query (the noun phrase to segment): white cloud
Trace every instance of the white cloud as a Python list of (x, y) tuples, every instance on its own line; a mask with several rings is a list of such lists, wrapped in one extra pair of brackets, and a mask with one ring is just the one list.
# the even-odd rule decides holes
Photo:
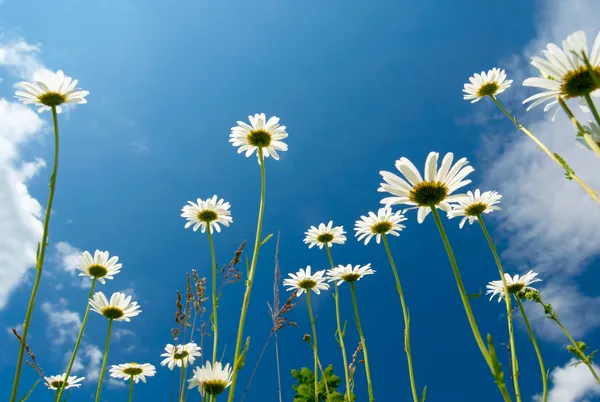
[[(89, 383), (98, 380), (101, 368), (101, 365), (103, 357), (103, 351), (98, 346), (83, 342), (76, 357), (72, 368), (72, 372), (77, 375), (86, 377), (86, 383)], [(67, 362), (70, 358), (72, 353), (70, 350), (64, 357)]]
[(42, 303), (41, 308), (43, 312), (47, 315), (49, 322), (49, 330), (47, 334), (55, 344), (60, 345), (68, 341), (76, 341), (81, 325), (81, 319), (79, 313), (67, 309), (67, 303), (65, 299), (60, 299), (58, 303), (54, 304), (47, 302)]
[(12, 74), (22, 79), (30, 79), (35, 71), (44, 67), (38, 57), (40, 50), (40, 44), (33, 45), (28, 43), (22, 38), (18, 38), (14, 40), (7, 41), (3, 41), (0, 36), (0, 65), (6, 66)]
[(108, 387), (111, 388), (127, 388), (125, 381), (113, 378), (108, 378), (107, 383)]
[(113, 331), (112, 336), (116, 341), (120, 340), (125, 337), (130, 336), (134, 336), (135, 332), (134, 331), (122, 328), (118, 328)]
[[(550, 374), (551, 386), (548, 393), (548, 402), (587, 402), (591, 398), (595, 396), (600, 396), (600, 386), (589, 371), (588, 367), (582, 364), (575, 366), (572, 365), (578, 361), (572, 358), (565, 366), (555, 368)], [(541, 401), (541, 395), (537, 395), (533, 398), (537, 401)], [(599, 366), (593, 365), (596, 371), (600, 370)]]
[(57, 243), (55, 247), (57, 255), (61, 263), (62, 269), (74, 275), (78, 272), (77, 267), (79, 258), (82, 254), (82, 250), (78, 249), (67, 242), (62, 241)]

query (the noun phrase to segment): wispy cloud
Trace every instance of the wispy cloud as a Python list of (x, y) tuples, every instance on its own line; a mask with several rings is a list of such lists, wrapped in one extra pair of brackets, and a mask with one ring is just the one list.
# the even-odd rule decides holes
[(67, 342), (76, 340), (81, 324), (81, 318), (79, 313), (72, 311), (67, 308), (67, 301), (64, 299), (60, 299), (58, 303), (54, 304), (49, 302), (42, 303), (41, 307), (42, 311), (46, 314), (49, 322), (49, 330), (47, 334), (54, 344), (61, 345)]
[[(78, 353), (73, 365), (72, 372), (75, 374), (86, 377), (86, 384), (89, 384), (94, 381), (98, 380), (101, 368), (101, 365), (103, 357), (103, 351), (97, 346), (92, 344), (88, 344), (84, 342)], [(68, 361), (71, 356), (71, 351), (65, 354), (65, 360)]]
[(74, 275), (78, 272), (77, 267), (79, 258), (83, 251), (79, 249), (64, 241), (60, 241), (55, 246), (57, 255), (61, 263), (61, 267), (64, 271), (68, 272), (72, 275)]
[(35, 71), (44, 67), (38, 56), (40, 51), (40, 44), (31, 44), (27, 42), (22, 38), (18, 38), (10, 40), (4, 40), (0, 36), (0, 64), (8, 68), (11, 74), (25, 80), (30, 79)]
[[(565, 366), (556, 368), (550, 373), (551, 388), (548, 393), (548, 402), (584, 402), (595, 396), (600, 396), (600, 386), (591, 374), (586, 366), (582, 364), (576, 366), (572, 365), (578, 361), (572, 358)], [(537, 401), (541, 401), (541, 395), (537, 395), (533, 398)], [(593, 365), (596, 371), (600, 370), (599, 366)]]

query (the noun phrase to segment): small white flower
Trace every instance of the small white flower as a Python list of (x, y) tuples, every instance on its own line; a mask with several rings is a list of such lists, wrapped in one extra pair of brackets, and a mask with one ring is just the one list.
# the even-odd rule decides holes
[(189, 221), (185, 224), (185, 228), (188, 228), (193, 225), (193, 230), (196, 231), (200, 226), (202, 234), (206, 231), (209, 224), (211, 228), (211, 232), (220, 232), (220, 224), (228, 227), (232, 220), (229, 202), (224, 202), (224, 198), (217, 201), (217, 194), (206, 200), (197, 199), (197, 203), (190, 201), (182, 209), (182, 217), (186, 218)]
[(336, 267), (327, 271), (328, 281), (333, 282), (337, 281), (338, 286), (345, 282), (354, 282), (359, 280), (366, 275), (375, 274), (373, 273), (377, 272), (371, 269), (371, 263), (361, 267), (360, 265), (353, 266), (349, 264), (345, 266), (343, 265), (339, 265)]
[[(589, 124), (584, 127), (589, 134), (593, 141), (600, 147), (600, 128), (595, 122), (589, 121)], [(590, 150), (592, 150), (588, 144), (583, 137), (577, 135), (576, 140), (581, 147)]]
[(186, 367), (190, 364), (194, 364), (196, 357), (201, 356), (201, 348), (194, 343), (189, 343), (187, 344), (183, 344), (177, 345), (167, 344), (165, 348), (166, 353), (161, 354), (161, 357), (166, 357), (161, 363), (162, 366), (167, 365), (170, 370), (173, 370), (174, 366), (182, 367)]
[(125, 321), (129, 322), (131, 317), (137, 316), (141, 313), (140, 306), (135, 302), (131, 302), (131, 296), (126, 297), (124, 293), (117, 292), (112, 294), (110, 301), (107, 299), (103, 292), (96, 292), (89, 301), (91, 308), (91, 310), (105, 316), (107, 318), (117, 321)]
[(124, 381), (128, 381), (132, 378), (136, 385), (141, 379), (145, 384), (146, 380), (146, 377), (154, 376), (156, 372), (155, 368), (152, 364), (146, 363), (142, 364), (134, 363), (126, 363), (124, 364), (112, 365), (109, 371), (111, 377), (123, 379)]
[(467, 197), (458, 201), (459, 205), (454, 205), (451, 212), (448, 215), (449, 218), (463, 216), (463, 218), (460, 222), (459, 227), (462, 229), (467, 219), (470, 225), (476, 220), (478, 220), (478, 215), (485, 213), (485, 214), (502, 209), (495, 205), (499, 203), (502, 196), (495, 191), (488, 191), (481, 193), (479, 189), (476, 189), (474, 193), (470, 191), (467, 192)]
[(76, 89), (78, 81), (67, 76), (60, 70), (55, 73), (49, 70), (43, 69), (34, 73), (33, 82), (21, 82), (16, 85), (23, 89), (15, 91), (15, 97), (20, 100), (25, 104), (31, 104), (39, 106), (38, 112), (40, 113), (55, 107), (57, 113), (61, 113), (61, 104), (68, 103), (83, 104), (87, 103), (86, 97), (90, 92)]
[(96, 278), (100, 283), (105, 284), (105, 279), (113, 279), (113, 276), (119, 273), (122, 266), (122, 264), (118, 263), (118, 257), (114, 256), (110, 258), (108, 251), (102, 251), (96, 250), (93, 257), (91, 255), (87, 250), (79, 257), (77, 268), (82, 271), (78, 276), (88, 276), (92, 279)]
[(298, 290), (297, 296), (299, 296), (306, 291), (312, 290), (319, 295), (321, 290), (327, 290), (330, 286), (325, 282), (327, 278), (324, 278), (325, 270), (318, 271), (311, 275), (311, 267), (307, 265), (306, 270), (300, 269), (296, 274), (290, 273), (288, 274), (292, 279), (284, 279), (283, 285), (289, 287), (287, 291)]
[[(57, 375), (46, 377), (44, 377), (47, 387), (51, 390), (57, 390), (61, 388), (66, 376), (66, 372), (61, 375)], [(86, 378), (84, 377), (69, 376), (64, 389), (77, 388), (81, 386), (81, 382)]]
[(364, 239), (366, 246), (374, 236), (378, 244), (380, 243), (382, 235), (390, 234), (395, 236), (399, 236), (399, 232), (406, 227), (402, 224), (399, 223), (408, 220), (400, 211), (393, 213), (391, 208), (380, 208), (377, 213), (369, 212), (367, 216), (361, 216), (361, 220), (356, 221), (355, 226), (356, 236), (358, 241), (362, 241)]
[(464, 84), (464, 100), (471, 100), (471, 103), (474, 103), (486, 96), (494, 96), (503, 92), (510, 87), (513, 81), (505, 79), (507, 78), (505, 71), (498, 68), (494, 68), (485, 73), (483, 70), (480, 75), (476, 73), (471, 77), (469, 79), (470, 83)]
[(430, 152), (425, 163), (425, 176), (424, 180), (415, 166), (405, 157), (400, 158), (395, 165), (408, 181), (408, 182), (394, 174), (386, 171), (379, 172), (384, 180), (378, 191), (391, 193), (393, 196), (382, 199), (381, 203), (388, 207), (392, 205), (403, 204), (414, 206), (418, 209), (417, 219), (420, 224), (431, 211), (431, 205), (443, 210), (448, 213), (451, 211), (451, 203), (455, 203), (464, 198), (464, 194), (451, 195), (456, 190), (470, 183), (472, 180), (464, 180), (467, 175), (474, 171), (473, 167), (469, 166), (466, 158), (462, 158), (453, 165), (453, 154), (447, 152), (438, 171), (437, 166), (439, 154), (435, 152)]
[[(507, 284), (508, 292), (512, 294), (523, 292), (527, 290), (534, 291), (538, 290), (528, 285), (542, 281), (536, 277), (538, 273), (530, 271), (521, 277), (518, 274), (513, 277), (506, 273), (504, 275)], [(504, 292), (504, 286), (502, 280), (498, 280), (496, 281), (492, 281), (485, 287), (487, 288), (486, 295), (491, 294), (490, 300), (492, 300), (497, 294), (499, 303), (505, 295)]]
[(282, 140), (288, 137), (285, 126), (280, 126), (278, 117), (273, 116), (267, 120), (265, 114), (261, 113), (253, 116), (249, 116), (250, 125), (239, 120), (237, 126), (231, 128), (230, 141), (234, 147), (238, 147), (238, 153), (246, 152), (246, 158), (252, 154), (261, 147), (264, 157), (272, 156), (275, 160), (279, 160), (279, 155), (277, 151), (288, 151), (288, 146)]
[(213, 367), (210, 361), (206, 361), (203, 367), (196, 367), (192, 378), (188, 380), (190, 389), (196, 386), (203, 397), (206, 394), (213, 396), (221, 394), (231, 383), (232, 369), (229, 364), (226, 364), (224, 368), (220, 362), (216, 362)]
[(318, 228), (312, 225), (305, 234), (304, 244), (309, 244), (309, 249), (316, 245), (321, 249), (326, 245), (330, 247), (334, 244), (344, 244), (346, 240), (345, 231), (343, 230), (343, 226), (339, 226), (333, 227), (333, 222), (329, 221), (327, 225), (323, 223), (319, 224)]

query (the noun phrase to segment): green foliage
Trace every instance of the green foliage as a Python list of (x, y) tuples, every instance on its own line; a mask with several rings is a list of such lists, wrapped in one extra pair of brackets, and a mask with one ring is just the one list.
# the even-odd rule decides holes
[[(315, 402), (314, 381), (314, 373), (309, 369), (305, 367), (300, 370), (292, 370), (291, 373), (298, 383), (298, 384), (291, 385), (296, 393), (294, 396), (294, 402)], [(341, 383), (341, 379), (333, 373), (333, 366), (329, 365), (324, 371), (323, 376), (319, 382), (318, 387), (318, 402), (344, 402), (344, 396), (336, 390)], [(329, 398), (327, 398), (327, 388), (329, 391)], [(326, 389), (325, 383), (328, 385)]]

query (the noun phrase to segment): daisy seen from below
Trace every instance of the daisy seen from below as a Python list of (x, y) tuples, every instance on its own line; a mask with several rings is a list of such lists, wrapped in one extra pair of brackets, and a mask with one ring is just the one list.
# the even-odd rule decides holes
[(380, 208), (377, 213), (369, 212), (367, 216), (361, 216), (360, 220), (356, 221), (355, 226), (356, 235), (358, 242), (363, 240), (366, 246), (374, 236), (376, 241), (379, 244), (383, 235), (392, 234), (390, 235), (399, 236), (399, 232), (405, 228), (405, 225), (399, 223), (408, 220), (400, 211), (393, 212), (391, 208)]
[(465, 100), (471, 100), (471, 104), (477, 102), (486, 96), (494, 97), (494, 96), (503, 92), (510, 87), (513, 81), (512, 80), (508, 80), (505, 71), (498, 68), (494, 68), (486, 72), (482, 71), (481, 74), (475, 73), (473, 77), (469, 77), (470, 84), (465, 82), (463, 92), (465, 93), (463, 96)]
[(251, 125), (241, 121), (237, 122), (237, 126), (231, 128), (230, 141), (234, 147), (238, 147), (238, 153), (246, 152), (246, 158), (252, 155), (256, 151), (259, 158), (259, 163), (262, 158), (272, 156), (275, 160), (279, 160), (279, 156), (278, 151), (288, 151), (288, 145), (282, 141), (288, 137), (285, 126), (280, 126), (278, 117), (273, 116), (267, 120), (264, 113), (263, 113), (248, 116)]
[(63, 71), (59, 70), (55, 73), (47, 69), (43, 69), (34, 73), (33, 82), (21, 82), (16, 85), (22, 89), (15, 91), (15, 97), (25, 104), (30, 104), (38, 106), (38, 112), (49, 111), (54, 107), (57, 113), (61, 113), (62, 109), (60, 105), (67, 103), (78, 104), (83, 104), (87, 103), (86, 97), (90, 92), (82, 90), (76, 88), (78, 81), (64, 75)]
[(44, 377), (47, 387), (51, 390), (57, 390), (63, 387), (66, 389), (73, 388), (77, 388), (81, 386), (81, 382), (86, 378), (84, 377), (70, 376), (69, 375), (65, 385), (62, 384), (65, 382), (66, 372), (65, 374), (46, 377)]
[(228, 227), (232, 220), (230, 209), (230, 204), (222, 199), (218, 200), (217, 194), (212, 197), (205, 200), (198, 198), (196, 203), (190, 201), (183, 207), (181, 216), (187, 219), (188, 222), (184, 225), (186, 229), (193, 225), (193, 230), (197, 231), (200, 227), (203, 234), (210, 224), (211, 231), (215, 230), (220, 233), (220, 224)]
[(125, 381), (131, 380), (137, 384), (140, 380), (145, 383), (146, 381), (146, 377), (150, 377), (155, 375), (156, 371), (155, 367), (151, 364), (147, 363), (141, 364), (135, 363), (131, 362), (133, 363), (129, 363), (114, 365), (112, 365), (109, 371), (111, 377), (119, 379), (123, 379)]
[(189, 389), (197, 387), (202, 396), (208, 395), (211, 396), (216, 396), (221, 394), (231, 383), (232, 373), (232, 369), (228, 363), (223, 367), (221, 362), (217, 362), (212, 366), (210, 361), (206, 361), (203, 367), (195, 367), (193, 376), (189, 381)]
[(165, 353), (161, 354), (161, 356), (166, 358), (160, 363), (162, 367), (166, 365), (172, 371), (176, 364), (179, 367), (186, 367), (190, 364), (194, 364), (196, 357), (201, 357), (201, 348), (194, 343), (190, 343), (184, 344), (177, 345), (167, 344), (165, 348)]
[(325, 246), (330, 247), (334, 244), (344, 244), (346, 241), (345, 231), (343, 230), (343, 226), (339, 226), (333, 227), (333, 222), (330, 221), (326, 226), (323, 222), (317, 227), (311, 226), (305, 234), (306, 236), (304, 240), (304, 244), (309, 244), (309, 248), (317, 246), (321, 249)]
[(123, 293), (117, 292), (113, 293), (109, 301), (103, 292), (96, 292), (89, 302), (92, 311), (102, 315), (111, 320), (120, 321), (125, 321), (129, 322), (131, 318), (140, 314), (141, 313), (140, 306), (135, 302), (131, 302), (131, 296), (127, 296)]
[(327, 278), (329, 282), (337, 282), (337, 285), (340, 285), (345, 282), (351, 283), (359, 280), (366, 275), (374, 274), (375, 272), (371, 267), (370, 263), (364, 266), (356, 265), (354, 266), (350, 264), (346, 265), (338, 265), (338, 267), (331, 269), (327, 271)]
[(387, 206), (402, 204), (418, 207), (417, 221), (422, 223), (433, 207), (441, 209), (448, 213), (452, 210), (450, 203), (455, 203), (464, 198), (464, 194), (451, 194), (472, 181), (464, 180), (468, 174), (474, 171), (473, 167), (469, 166), (466, 157), (461, 159), (452, 164), (454, 155), (448, 152), (444, 157), (438, 171), (437, 166), (439, 154), (435, 152), (430, 152), (425, 163), (425, 179), (423, 179), (417, 168), (407, 158), (403, 157), (396, 161), (395, 167), (403, 174), (406, 180), (390, 172), (382, 171), (380, 173), (386, 183), (382, 183), (377, 191), (389, 193), (393, 196), (382, 199), (381, 203)]
[(118, 263), (119, 258), (116, 256), (109, 257), (109, 252), (96, 250), (93, 257), (88, 251), (84, 251), (78, 260), (77, 269), (81, 271), (80, 276), (87, 276), (92, 279), (96, 279), (103, 284), (105, 284), (105, 279), (113, 279), (113, 276), (119, 273), (122, 266), (122, 264)]
[(458, 201), (458, 205), (453, 205), (452, 211), (447, 216), (451, 218), (462, 216), (463, 218), (460, 222), (459, 227), (462, 229), (464, 225), (467, 221), (471, 224), (478, 219), (481, 214), (487, 214), (493, 211), (502, 209), (497, 205), (502, 197), (497, 191), (488, 191), (481, 193), (479, 189), (477, 189), (473, 192), (469, 191), (466, 193), (466, 197)]
[[(517, 274), (512, 278), (507, 272), (504, 275), (507, 286), (508, 294), (518, 294), (527, 291), (536, 291), (538, 290), (530, 286), (531, 284), (542, 281), (537, 277), (538, 273), (530, 270), (529, 272), (521, 276)], [(491, 293), (490, 300), (491, 300), (496, 296), (498, 296), (498, 303), (502, 300), (505, 295), (504, 291), (503, 280), (495, 280), (497, 281), (492, 281), (485, 287), (487, 288), (486, 295)]]
[(312, 291), (319, 295), (321, 291), (329, 289), (329, 286), (326, 282), (327, 278), (324, 275), (326, 271), (324, 270), (318, 271), (311, 275), (311, 267), (307, 265), (306, 269), (301, 269), (296, 273), (290, 273), (288, 274), (291, 278), (284, 279), (284, 286), (288, 287), (287, 291), (298, 290), (297, 297), (306, 292)]

